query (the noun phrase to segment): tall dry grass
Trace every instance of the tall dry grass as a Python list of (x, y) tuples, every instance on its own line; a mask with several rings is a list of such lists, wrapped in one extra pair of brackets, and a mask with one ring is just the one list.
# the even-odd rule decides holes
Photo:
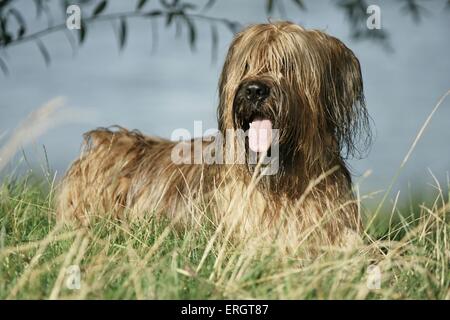
[[(174, 229), (174, 221), (163, 218), (156, 219), (153, 211), (149, 212), (143, 221), (120, 221), (99, 216), (91, 227), (82, 229), (57, 223), (53, 203), (53, 186), (44, 181), (37, 182), (26, 177), (5, 180), (0, 187), (0, 298), (79, 299), (95, 298), (166, 299), (219, 299), (223, 298), (248, 299), (394, 299), (450, 299), (449, 178), (444, 186), (434, 179), (435, 194), (431, 201), (414, 203), (406, 210), (395, 195), (392, 204), (387, 203), (393, 185), (436, 111), (450, 92), (449, 90), (438, 103), (420, 130), (391, 184), (377, 207), (364, 209), (367, 219), (361, 241), (356, 241), (350, 246), (317, 246), (312, 257), (303, 245), (293, 250), (280, 250), (280, 242), (269, 241), (265, 234), (248, 234), (246, 241), (232, 241), (233, 228), (226, 230), (205, 218), (196, 228)], [(47, 126), (43, 124), (35, 125), (27, 119), (0, 151), (4, 159), (11, 159), (16, 147), (28, 141), (28, 134), (41, 134)], [(72, 264), (81, 268), (81, 289), (73, 290), (67, 287), (67, 270)], [(49, 115), (58, 103), (54, 103), (35, 114), (34, 119), (50, 119)], [(380, 289), (373, 288), (370, 284), (373, 267), (380, 272)], [(241, 205), (237, 203), (227, 208), (237, 214), (245, 214)], [(365, 196), (359, 196), (357, 202), (364, 202)], [(204, 210), (193, 205), (191, 210)]]

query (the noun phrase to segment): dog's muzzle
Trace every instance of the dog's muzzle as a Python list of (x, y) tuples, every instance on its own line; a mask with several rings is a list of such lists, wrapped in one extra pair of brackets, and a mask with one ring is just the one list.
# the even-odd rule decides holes
[(255, 103), (261, 102), (266, 99), (269, 95), (270, 93), (270, 89), (268, 86), (261, 82), (257, 81), (250, 81), (242, 86), (240, 90), (244, 91), (242, 94), (249, 103)]
[(248, 132), (249, 144), (249, 148), (253, 151), (259, 153), (267, 152), (271, 145), (272, 141), (272, 133), (273, 121), (267, 114), (265, 103), (270, 94), (270, 87), (261, 81), (256, 81), (252, 80), (241, 84), (235, 99), (235, 120), (241, 128)]

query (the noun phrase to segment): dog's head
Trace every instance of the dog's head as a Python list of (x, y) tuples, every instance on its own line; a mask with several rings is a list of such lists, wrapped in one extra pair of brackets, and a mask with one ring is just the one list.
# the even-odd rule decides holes
[[(225, 61), (219, 84), (220, 104), (218, 110), (219, 129), (223, 132), (227, 129), (279, 129), (280, 156), (293, 159), (301, 153), (303, 162), (315, 163), (323, 159), (325, 154), (333, 153), (343, 157), (354, 154), (359, 151), (360, 142), (368, 143), (370, 134), (368, 117), (364, 102), (363, 87), (360, 65), (353, 52), (337, 39), (322, 32), (314, 30), (308, 30), (289, 22), (278, 22), (251, 26), (238, 33), (232, 42)], [(270, 148), (270, 144), (250, 142), (250, 147), (257, 152), (265, 151)]]

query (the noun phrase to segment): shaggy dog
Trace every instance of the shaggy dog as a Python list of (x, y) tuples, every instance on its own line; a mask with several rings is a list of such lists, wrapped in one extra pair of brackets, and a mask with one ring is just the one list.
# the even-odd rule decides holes
[[(339, 40), (320, 31), (308, 30), (289, 22), (251, 25), (236, 35), (230, 46), (219, 82), (218, 136), (176, 142), (148, 136), (121, 128), (98, 129), (85, 134), (85, 147), (80, 157), (71, 166), (63, 180), (58, 197), (58, 216), (66, 219), (75, 218), (87, 225), (95, 215), (110, 214), (120, 219), (136, 217), (165, 215), (188, 227), (210, 223), (237, 236), (245, 237), (251, 234), (266, 235), (272, 240), (280, 239), (298, 244), (308, 240), (321, 244), (340, 244), (349, 230), (358, 231), (361, 225), (358, 205), (352, 191), (351, 177), (345, 162), (348, 156), (356, 154), (369, 143), (370, 134), (368, 115), (365, 107), (360, 64), (354, 53)], [(209, 161), (212, 156), (224, 161)]]

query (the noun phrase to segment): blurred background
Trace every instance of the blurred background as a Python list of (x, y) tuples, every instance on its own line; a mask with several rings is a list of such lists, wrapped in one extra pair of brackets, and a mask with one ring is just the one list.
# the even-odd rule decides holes
[[(193, 131), (194, 120), (203, 120), (203, 129), (216, 128), (217, 84), (225, 54), (234, 32), (246, 25), (274, 20), (290, 20), (306, 27), (320, 29), (340, 39), (355, 52), (361, 63), (368, 109), (372, 119), (375, 140), (367, 158), (349, 160), (356, 181), (361, 181), (362, 192), (386, 189), (424, 122), (440, 98), (450, 87), (450, 1), (414, 1), (410, 0), (384, 1), (349, 0), (345, 1), (280, 0), (152, 1), (82, 1), (24, 0), (10, 1), (0, 0), (0, 66), (3, 72), (0, 76), (0, 148), (14, 133), (14, 129), (34, 110), (56, 96), (64, 96), (70, 109), (59, 123), (54, 122), (44, 134), (20, 142), (22, 148), (3, 170), (2, 175), (33, 169), (39, 173), (46, 162), (60, 176), (79, 152), (82, 133), (96, 127), (116, 124), (129, 128), (136, 128), (146, 134), (169, 138), (173, 129), (184, 128)], [(399, 177), (394, 190), (405, 188), (423, 190), (424, 182), (433, 182), (430, 169), (440, 181), (446, 182), (450, 165), (450, 99), (446, 99), (437, 111)], [(70, 3), (81, 6), (82, 30), (67, 30), (64, 26), (67, 15), (65, 10)], [(381, 11), (381, 30), (366, 29), (367, 5), (377, 4)], [(366, 178), (361, 178), (369, 169), (372, 173)]]

